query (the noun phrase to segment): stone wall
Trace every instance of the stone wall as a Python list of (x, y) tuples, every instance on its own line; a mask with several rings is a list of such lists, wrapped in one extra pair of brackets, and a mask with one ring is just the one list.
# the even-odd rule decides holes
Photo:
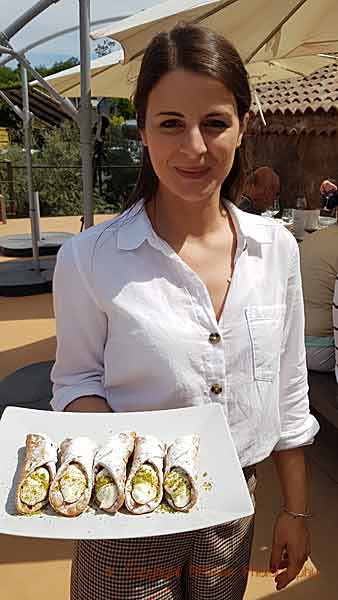
[(288, 207), (294, 207), (298, 196), (306, 196), (309, 208), (319, 208), (320, 204), (319, 185), (323, 179), (332, 177), (338, 179), (338, 112), (310, 111), (304, 114), (288, 115), (266, 115), (268, 127), (264, 127), (259, 116), (253, 116), (246, 138), (246, 150), (249, 167), (253, 169), (265, 165), (270, 166), (279, 174), (281, 181), (281, 202)]

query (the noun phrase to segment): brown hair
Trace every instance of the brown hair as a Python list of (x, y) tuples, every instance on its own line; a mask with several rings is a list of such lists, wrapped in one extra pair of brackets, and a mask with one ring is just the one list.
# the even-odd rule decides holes
[[(197, 25), (179, 24), (168, 32), (161, 33), (155, 36), (148, 46), (144, 54), (134, 95), (134, 104), (137, 116), (137, 122), (139, 129), (143, 129), (145, 125), (146, 110), (149, 94), (162, 77), (170, 71), (180, 68), (188, 70), (214, 78), (224, 84), (232, 93), (236, 101), (238, 115), (240, 122), (249, 110), (251, 101), (251, 96), (247, 72), (237, 51), (227, 40), (217, 33)], [(143, 152), (141, 168), (136, 186), (129, 199), (125, 208), (129, 208), (142, 198), (149, 201), (157, 190), (158, 178), (153, 169), (147, 148), (143, 146)], [(233, 201), (238, 199), (243, 185), (244, 171), (242, 152), (237, 148), (232, 169), (222, 184), (221, 195)]]

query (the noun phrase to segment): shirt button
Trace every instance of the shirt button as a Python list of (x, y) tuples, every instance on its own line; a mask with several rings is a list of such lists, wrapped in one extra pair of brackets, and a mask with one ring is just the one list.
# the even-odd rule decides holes
[(219, 343), (221, 339), (221, 337), (216, 331), (215, 333), (211, 333), (209, 337), (209, 342), (214, 345)]
[(217, 395), (221, 393), (222, 391), (222, 386), (219, 384), (213, 384), (211, 387), (211, 392)]

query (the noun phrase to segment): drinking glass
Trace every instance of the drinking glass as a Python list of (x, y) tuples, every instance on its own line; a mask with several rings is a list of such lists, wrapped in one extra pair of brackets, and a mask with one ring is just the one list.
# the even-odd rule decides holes
[(291, 223), (293, 220), (293, 209), (291, 208), (285, 208), (283, 211), (282, 219), (287, 223)]

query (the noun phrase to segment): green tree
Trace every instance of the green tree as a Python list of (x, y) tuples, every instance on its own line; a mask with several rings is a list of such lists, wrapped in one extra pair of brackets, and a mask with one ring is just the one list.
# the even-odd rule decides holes
[[(65, 121), (58, 127), (33, 129), (33, 141), (32, 146), (35, 151), (32, 155), (33, 171), (33, 189), (39, 192), (41, 216), (75, 215), (83, 213), (80, 149), (80, 138), (78, 126), (71, 121)], [(99, 194), (99, 185), (95, 186), (93, 193), (94, 212), (99, 213), (115, 212), (120, 209), (123, 201), (131, 191), (135, 183), (138, 172), (138, 166), (134, 161), (131, 149), (130, 142), (123, 137), (120, 127), (111, 127), (107, 136), (101, 157), (102, 195)], [(27, 185), (24, 147), (18, 144), (11, 145), (7, 152), (0, 156), (0, 179), (5, 179), (6, 170), (1, 165), (2, 160), (11, 160), (14, 171), (14, 193), (17, 206), (17, 216), (28, 216)], [(6, 184), (0, 183), (0, 190), (9, 201), (9, 190)]]
[(36, 69), (44, 78), (50, 75), (73, 67), (79, 65), (79, 59), (73, 56), (63, 61), (56, 61), (51, 67), (47, 67), (43, 65), (37, 67)]
[(18, 70), (13, 70), (5, 66), (0, 66), (0, 89), (4, 89), (14, 87), (18, 87), (21, 81), (20, 79), (20, 75)]
[(118, 48), (118, 44), (112, 40), (106, 39), (104, 39), (102, 43), (98, 43), (94, 50), (95, 53), (97, 57), (101, 57), (108, 54), (112, 52)]
[(125, 120), (127, 120), (135, 118), (135, 111), (133, 105), (129, 99), (125, 98), (114, 98), (112, 102), (114, 114), (118, 116), (122, 116)]
[(136, 182), (138, 174), (138, 164), (134, 161), (129, 141), (124, 138), (120, 125), (109, 129), (104, 145), (101, 158), (102, 188), (102, 196), (97, 204), (101, 206), (103, 202), (108, 211), (115, 211), (120, 209), (123, 203), (131, 192)]
[[(61, 126), (47, 129), (39, 129), (39, 134), (41, 150), (32, 153), (33, 175), (33, 189), (39, 192), (41, 216), (48, 216), (82, 214), (81, 187), (80, 151), (79, 130), (77, 125), (70, 121), (65, 121)], [(14, 191), (18, 216), (28, 216), (27, 186), (24, 147), (17, 145), (12, 145), (6, 154), (0, 156), (0, 162), (6, 159), (12, 162), (14, 169)], [(3, 192), (8, 199), (8, 189), (4, 185)], [(33, 148), (36, 146), (33, 133)], [(3, 177), (4, 170), (0, 170)]]

